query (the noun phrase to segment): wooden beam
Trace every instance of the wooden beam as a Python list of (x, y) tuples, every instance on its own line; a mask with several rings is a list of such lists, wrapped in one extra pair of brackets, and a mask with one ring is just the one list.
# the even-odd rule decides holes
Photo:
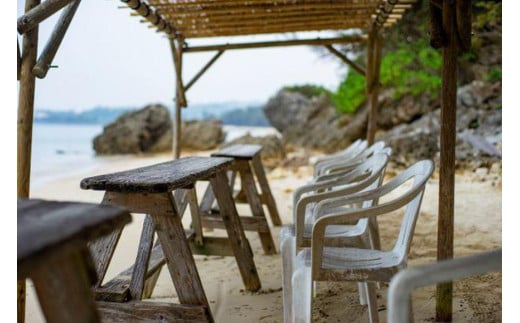
[(129, 8), (133, 9), (136, 13), (145, 18), (154, 25), (158, 29), (156, 30), (164, 32), (171, 37), (176, 37), (176, 30), (171, 23), (166, 20), (146, 3), (140, 0), (120, 0), (125, 3), (126, 3)]
[[(441, 113), (440, 155), (439, 186), (438, 228), (437, 261), (453, 258), (454, 216), (455, 160), (456, 124), (457, 60), (458, 48), (457, 43), (455, 1), (443, 1), (442, 23), (446, 38), (446, 44), (442, 50), (443, 61), (442, 66)], [(452, 321), (452, 306), (453, 282), (437, 284), (436, 295), (436, 321)]]
[(226, 17), (229, 20), (246, 20), (268, 18), (284, 18), (298, 16), (304, 16), (308, 18), (321, 15), (331, 14), (355, 17), (369, 17), (376, 12), (374, 7), (366, 9), (356, 9), (354, 10), (342, 7), (326, 6), (322, 6), (308, 9), (290, 8), (281, 8), (275, 7), (263, 10), (248, 10), (241, 7), (234, 16), (230, 16), (229, 10), (214, 10), (210, 12), (200, 13), (202, 12), (186, 12), (162, 11), (162, 16), (166, 19), (172, 19), (176, 21), (226, 21)]
[(176, 85), (175, 108), (173, 122), (173, 141), (172, 146), (173, 154), (173, 158), (176, 159), (180, 158), (181, 146), (181, 126), (182, 122), (181, 113), (181, 108), (187, 105), (186, 100), (184, 94), (184, 88), (182, 80), (182, 49), (184, 41), (182, 38), (177, 38), (177, 45), (175, 39), (169, 38), (174, 64), (176, 77)]
[(18, 82), (20, 80), (21, 66), (22, 61), (20, 47), (18, 37), (17, 39), (17, 78)]
[(79, 5), (81, 0), (74, 0), (65, 8), (56, 24), (54, 29), (48, 42), (46, 46), (40, 55), (37, 62), (32, 71), (35, 76), (39, 78), (43, 78), (45, 77), (52, 62), (68, 28), (73, 17)]
[(279, 26), (273, 25), (247, 27), (240, 28), (236, 27), (213, 29), (193, 29), (195, 30), (185, 29), (181, 31), (184, 36), (193, 38), (198, 37), (234, 36), (240, 35), (284, 33), (303, 31), (312, 31), (333, 30), (337, 31), (346, 30), (354, 28), (370, 28), (370, 20), (361, 22), (341, 21), (338, 22), (322, 21), (318, 23), (301, 23), (289, 25), (283, 25)]
[(375, 136), (377, 128), (377, 115), (378, 99), (379, 77), (380, 64), (381, 60), (382, 39), (378, 33), (377, 29), (373, 27), (369, 35), (369, 39), (367, 49), (367, 66), (366, 91), (368, 108), (367, 139), (368, 145), (374, 144)]
[[(32, 133), (35, 87), (35, 78), (32, 73), (32, 69), (36, 61), (38, 38), (38, 24), (33, 28), (24, 34), (22, 44), (22, 54), (20, 64), (18, 111), (17, 134), (17, 198), (29, 198), (31, 159)], [(23, 323), (25, 320), (25, 291), (26, 285), (25, 280), (17, 280), (17, 317), (18, 323)], [(25, 12), (27, 13), (40, 4), (40, 0), (25, 0)]]
[(216, 55), (214, 55), (210, 61), (191, 79), (185, 87), (184, 90), (185, 92), (188, 91), (191, 86), (205, 73), (207, 69), (213, 65), (216, 60), (224, 53), (224, 50), (219, 50)]
[(370, 23), (370, 16), (362, 17), (352, 17), (341, 15), (337, 15), (331, 14), (311, 17), (307, 17), (304, 15), (300, 15), (293, 17), (282, 18), (272, 17), (266, 17), (262, 19), (235, 20), (229, 19), (226, 21), (215, 22), (210, 20), (208, 21), (188, 21), (178, 22), (176, 25), (179, 31), (184, 31), (202, 29), (211, 30), (218, 29), (241, 28), (262, 28), (267, 27), (283, 29), (283, 28), (301, 25), (307, 25), (310, 27), (314, 25), (323, 25), (327, 24), (331, 26), (349, 24), (349, 25)]
[(333, 54), (339, 58), (345, 63), (351, 67), (360, 74), (366, 77), (366, 71), (360, 66), (348, 58), (336, 49), (331, 45), (325, 45), (326, 48)]
[(47, 18), (74, 0), (46, 0), (46, 1), (34, 7), (23, 15), (17, 19), (17, 27), (18, 33), (23, 34), (36, 27), (39, 23)]
[(322, 45), (341, 44), (361, 42), (365, 42), (368, 36), (364, 35), (356, 35), (354, 36), (347, 36), (332, 38), (326, 38), (286, 40), (282, 41), (269, 41), (261, 42), (243, 43), (227, 44), (211, 45), (187, 47), (183, 49), (185, 53), (222, 50), (245, 49), (275, 47), (297, 46), (306, 45)]

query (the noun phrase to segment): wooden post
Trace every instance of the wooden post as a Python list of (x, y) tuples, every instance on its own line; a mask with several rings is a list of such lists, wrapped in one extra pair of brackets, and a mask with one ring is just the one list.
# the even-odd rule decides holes
[(63, 11), (60, 17), (46, 46), (40, 55), (37, 63), (33, 69), (33, 73), (39, 78), (44, 78), (51, 64), (68, 28), (73, 17), (79, 5), (81, 0), (75, 0), (67, 6)]
[(47, 0), (40, 5), (32, 7), (30, 11), (26, 11), (25, 14), (18, 18), (17, 25), (17, 29), (20, 34), (23, 34), (32, 29), (38, 26), (40, 22), (44, 20), (65, 6), (73, 0)]
[(219, 50), (212, 58), (188, 83), (185, 87), (184, 90), (185, 92), (189, 90), (189, 89), (213, 64), (224, 52), (224, 50)]
[[(17, 198), (24, 198), (29, 197), (32, 136), (32, 131), (34, 104), (35, 84), (35, 78), (32, 73), (32, 69), (35, 64), (37, 55), (38, 33), (38, 25), (24, 34), (22, 44), (22, 51), (20, 73), (20, 81), (18, 107), (17, 142)], [(18, 280), (17, 287), (17, 310), (18, 322), (25, 322), (25, 280)], [(40, 4), (40, 0), (26, 0), (25, 5), (25, 12), (29, 11)]]
[(382, 40), (378, 33), (377, 29), (373, 28), (372, 29), (369, 35), (367, 46), (366, 87), (366, 92), (368, 107), (367, 141), (370, 146), (374, 143), (376, 128), (377, 130), (377, 117), (378, 97), (380, 64), (381, 60)]
[[(455, 26), (455, 1), (443, 1), (442, 18), (442, 23), (447, 42), (442, 51), (443, 58), (442, 73), (441, 108), (441, 115), (439, 191), (437, 261), (453, 258), (454, 216), (455, 158), (456, 124), (457, 58), (457, 36)], [(452, 321), (452, 282), (437, 285), (436, 302), (436, 321)]]
[(177, 44), (175, 44), (175, 39), (169, 38), (170, 42), (176, 75), (176, 87), (175, 106), (173, 122), (173, 158), (177, 160), (180, 156), (181, 146), (181, 108), (187, 106), (182, 78), (182, 49), (184, 41), (181, 37), (177, 39)]
[(325, 45), (326, 48), (334, 55), (341, 59), (341, 60), (352, 68), (360, 74), (364, 76), (366, 76), (366, 71), (360, 66), (348, 58), (336, 49), (331, 45)]

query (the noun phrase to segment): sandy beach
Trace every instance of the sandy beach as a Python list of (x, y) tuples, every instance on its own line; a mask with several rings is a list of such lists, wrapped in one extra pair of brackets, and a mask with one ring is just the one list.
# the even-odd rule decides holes
[[(246, 232), (255, 256), (255, 261), (263, 288), (257, 293), (245, 292), (234, 257), (194, 256), (216, 322), (283, 322), (283, 314), (280, 255), (264, 255), (257, 234)], [(501, 169), (491, 174), (458, 173), (456, 179), (455, 224), (455, 257), (464, 256), (498, 248), (502, 246), (502, 206)], [(500, 322), (502, 314), (502, 276), (499, 272), (456, 282), (454, 286), (453, 322)], [(169, 160), (171, 155), (157, 155), (152, 157), (124, 156), (104, 158), (96, 169), (90, 169), (57, 179), (39, 183), (32, 188), (30, 197), (54, 200), (64, 200), (99, 203), (103, 192), (81, 190), (79, 184), (82, 178), (95, 175), (138, 167)], [(313, 312), (314, 322), (345, 322), (367, 322), (366, 307), (359, 305), (356, 285), (352, 283), (319, 283)], [(436, 257), (437, 225), (438, 177), (437, 172), (428, 183), (415, 233), (408, 266), (414, 266), (434, 262)], [(283, 223), (288, 224), (292, 222), (292, 193), (295, 188), (307, 182), (313, 172), (310, 166), (280, 167), (268, 171), (268, 177)], [(143, 215), (133, 215), (133, 222), (124, 230), (107, 276), (108, 280), (128, 267), (135, 258)], [(414, 314), (416, 322), (431, 322), (435, 314), (435, 286), (414, 291)], [(401, 213), (397, 213), (380, 218), (383, 246), (391, 248), (398, 231)], [(151, 301), (156, 300), (177, 302), (175, 291), (166, 268), (163, 268)], [(33, 288), (28, 282), (26, 323), (44, 322)], [(383, 286), (378, 292), (381, 322), (386, 322), (386, 297), (387, 287)], [(246, 205), (237, 205), (239, 213), (250, 214)], [(271, 226), (277, 245), (280, 228)], [(207, 183), (200, 183), (197, 188), (200, 197)], [(191, 220), (188, 212), (183, 219), (187, 226)], [(208, 156), (209, 151), (189, 154)], [(392, 170), (388, 170), (388, 178), (396, 173)], [(207, 234), (220, 234), (216, 231)]]

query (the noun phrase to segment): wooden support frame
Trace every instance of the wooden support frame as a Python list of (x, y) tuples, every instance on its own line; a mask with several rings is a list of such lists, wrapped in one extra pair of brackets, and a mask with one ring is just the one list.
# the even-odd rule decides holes
[(185, 92), (189, 90), (194, 83), (209, 69), (224, 52), (224, 50), (219, 50), (211, 59), (188, 83), (184, 88)]
[(35, 76), (39, 78), (43, 78), (45, 77), (52, 62), (68, 28), (77, 9), (81, 1), (82, 0), (73, 0), (64, 10), (61, 15), (56, 25), (46, 46), (40, 55), (37, 62), (32, 71)]
[(37, 27), (39, 23), (47, 18), (74, 0), (47, 0), (42, 3), (35, 6), (29, 10), (25, 12), (25, 14), (18, 18), (17, 23), (17, 29), (20, 34), (24, 34), (32, 29)]
[[(34, 105), (35, 89), (35, 78), (32, 73), (32, 69), (35, 64), (37, 55), (38, 35), (38, 24), (23, 35), (22, 48), (22, 54), (20, 57), (20, 84), (18, 106), (17, 139), (17, 198), (29, 198), (31, 160), (32, 140), (32, 132)], [(25, 280), (17, 280), (17, 319), (19, 323), (25, 322)], [(25, 12), (27, 13), (40, 4), (40, 0), (26, 0), (25, 5)]]
[(221, 50), (244, 49), (262, 48), (271, 47), (302, 46), (300, 45), (321, 45), (344, 44), (351, 43), (366, 42), (368, 36), (364, 35), (352, 35), (354, 36), (349, 36), (330, 38), (301, 39), (278, 41), (253, 42), (249, 43), (222, 44), (187, 47), (182, 50), (186, 53), (199, 52)]
[(164, 20), (161, 15), (156, 12), (157, 11), (152, 10), (148, 4), (139, 0), (120, 0), (125, 3), (126, 3), (128, 7), (134, 10), (138, 14), (145, 18), (156, 27), (158, 31), (164, 32), (171, 37), (175, 38), (176, 34), (176, 30), (171, 25), (171, 24)]
[[(455, 1), (444, 1), (442, 12), (442, 28), (446, 37), (446, 44), (442, 50), (443, 61), (442, 66), (441, 113), (439, 188), (438, 225), (437, 260), (439, 261), (453, 258), (454, 221), (455, 158), (456, 126), (457, 56), (458, 52), (456, 26)], [(452, 321), (452, 310), (453, 282), (437, 284), (436, 295), (436, 321)]]
[(367, 61), (366, 76), (366, 93), (368, 106), (367, 139), (368, 145), (372, 145), (375, 140), (375, 135), (377, 128), (377, 112), (378, 102), (380, 69), (382, 45), (382, 38), (379, 34), (377, 29), (375, 27), (371, 30), (368, 41), (366, 57)]
[(181, 108), (187, 106), (185, 94), (185, 90), (182, 79), (182, 62), (184, 39), (180, 37), (176, 38), (177, 39), (169, 38), (174, 64), (176, 77), (176, 85), (175, 108), (173, 122), (173, 158), (176, 159), (180, 158), (181, 150), (181, 128), (182, 120), (181, 113)]
[(345, 63), (351, 67), (360, 74), (366, 77), (366, 71), (360, 66), (348, 58), (336, 49), (331, 45), (325, 45), (325, 46), (331, 53), (339, 58)]

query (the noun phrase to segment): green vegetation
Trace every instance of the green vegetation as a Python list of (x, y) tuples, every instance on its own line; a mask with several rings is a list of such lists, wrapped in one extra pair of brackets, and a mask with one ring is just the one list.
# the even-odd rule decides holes
[(355, 72), (350, 72), (347, 76), (344, 81), (340, 83), (337, 90), (332, 95), (332, 99), (338, 111), (345, 113), (354, 113), (357, 109), (365, 100), (365, 77)]
[[(425, 39), (420, 39), (413, 43), (404, 42), (400, 43), (397, 49), (384, 54), (381, 64), (380, 75), (380, 80), (384, 88), (389, 88), (393, 89), (393, 99), (398, 100), (404, 95), (408, 94), (415, 95), (426, 93), (434, 98), (438, 96), (439, 89), (441, 85), (440, 69), (442, 61), (440, 52), (430, 47)], [(365, 100), (365, 78), (352, 70), (332, 95), (333, 101), (336, 105), (338, 111), (345, 113), (353, 113)]]
[(331, 95), (330, 91), (321, 86), (314, 85), (310, 84), (305, 84), (303, 85), (302, 85), (285, 86), (282, 90), (289, 92), (297, 92), (303, 95), (308, 98), (311, 98), (315, 96), (318, 96), (324, 93), (328, 95)]

